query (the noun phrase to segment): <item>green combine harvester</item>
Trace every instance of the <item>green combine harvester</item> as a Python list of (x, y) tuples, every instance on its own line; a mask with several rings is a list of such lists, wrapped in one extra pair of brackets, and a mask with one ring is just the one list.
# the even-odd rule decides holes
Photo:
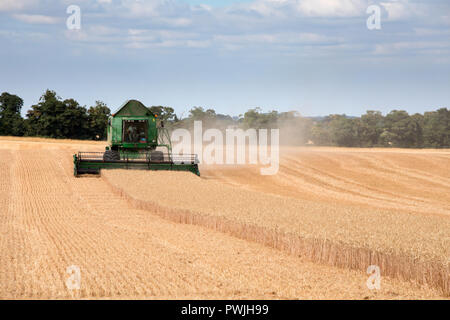
[(77, 176), (81, 174), (99, 174), (101, 169), (128, 169), (161, 170), (189, 171), (197, 175), (201, 175), (198, 168), (198, 159), (196, 155), (187, 155), (173, 156), (170, 136), (162, 121), (157, 127), (157, 115), (154, 114), (140, 102), (136, 100), (129, 100), (120, 107), (118, 111), (110, 116), (108, 120), (107, 132), (108, 142), (105, 152), (80, 152), (73, 156), (74, 162), (74, 175)]

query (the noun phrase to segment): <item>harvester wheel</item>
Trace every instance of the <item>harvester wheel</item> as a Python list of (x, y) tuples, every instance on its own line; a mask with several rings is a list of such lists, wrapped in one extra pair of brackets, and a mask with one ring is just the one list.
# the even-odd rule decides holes
[(155, 151), (151, 152), (150, 156), (150, 160), (153, 161), (164, 161), (164, 155), (162, 151)]
[(111, 161), (120, 160), (120, 155), (118, 151), (109, 150), (104, 152), (103, 159), (105, 161)]

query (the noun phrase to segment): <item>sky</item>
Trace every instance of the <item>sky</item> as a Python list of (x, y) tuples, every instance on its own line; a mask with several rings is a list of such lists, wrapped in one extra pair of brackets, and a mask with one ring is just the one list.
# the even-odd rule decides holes
[[(193, 106), (213, 108), (219, 113), (238, 115), (251, 108), (259, 107), (263, 110), (296, 111), (305, 116), (318, 116), (332, 114), (362, 115), (367, 110), (378, 110), (386, 113), (394, 109), (401, 109), (413, 113), (435, 110), (440, 107), (450, 107), (450, 0), (386, 0), (382, 1), (358, 0), (89, 0), (0, 0), (0, 91), (18, 95), (24, 100), (23, 115), (31, 105), (36, 104), (46, 89), (54, 90), (62, 98), (75, 98), (81, 105), (90, 106), (100, 99), (114, 111), (127, 99), (138, 99), (148, 106), (161, 105), (174, 107), (178, 116), (185, 117)], [(73, 4), (80, 8), (80, 29), (68, 29), (67, 21), (73, 13), (66, 10)], [(380, 29), (369, 29), (366, 22), (374, 13), (366, 11), (371, 4), (380, 9)]]

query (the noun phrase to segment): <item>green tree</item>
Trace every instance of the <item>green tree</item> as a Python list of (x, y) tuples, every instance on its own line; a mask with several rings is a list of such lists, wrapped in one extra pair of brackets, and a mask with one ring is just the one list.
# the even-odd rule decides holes
[(63, 110), (61, 114), (57, 114), (56, 117), (58, 126), (57, 137), (60, 137), (72, 139), (85, 139), (89, 138), (88, 116), (86, 108), (79, 105), (79, 103), (73, 99), (67, 99), (62, 102)]
[(107, 136), (107, 127), (108, 119), (111, 114), (111, 110), (107, 106), (106, 104), (100, 101), (96, 101), (96, 105), (89, 108), (87, 112), (88, 114), (88, 124), (89, 138), (97, 140), (105, 140)]
[(206, 110), (202, 107), (193, 107), (189, 112), (189, 118), (193, 120), (199, 120), (203, 121), (214, 120), (216, 116), (216, 114), (215, 110), (211, 109)]
[(62, 113), (63, 109), (61, 102), (54, 91), (48, 90), (40, 97), (38, 104), (32, 105), (30, 110), (28, 110), (27, 115), (28, 128), (29, 130), (28, 135), (35, 136), (39, 136), (56, 137), (57, 133), (57, 123), (56, 114)]
[(380, 137), (383, 132), (384, 122), (384, 118), (381, 112), (369, 110), (365, 114), (361, 116), (360, 121), (360, 125), (359, 132), (360, 142), (361, 146), (367, 147), (371, 147), (375, 146), (379, 144)]
[(55, 138), (62, 138), (81, 139), (89, 137), (88, 127), (87, 129), (88, 120), (86, 108), (82, 107), (73, 99), (67, 99), (63, 101), (58, 97), (54, 91), (46, 90), (46, 92), (42, 95), (38, 104), (32, 106), (27, 113), (27, 121), (28, 135), (34, 135)]
[(148, 109), (153, 113), (157, 115), (160, 120), (165, 122), (166, 123), (177, 122), (178, 120), (177, 116), (173, 108), (165, 106), (153, 106)]
[(5, 135), (22, 136), (24, 133), (24, 121), (20, 114), (23, 104), (23, 100), (19, 97), (17, 95), (13, 95), (6, 92), (3, 92), (0, 97), (0, 135)]
[(446, 108), (441, 108), (436, 111), (430, 112), (425, 112), (424, 116), (423, 125), (423, 132), (424, 142), (425, 146), (432, 147), (450, 147), (450, 111)]
[(187, 119), (185, 119), (185, 123), (186, 123), (188, 127), (192, 127), (194, 123), (194, 121), (202, 121), (202, 124), (204, 128), (213, 127), (215, 127), (217, 123), (217, 115), (215, 111), (215, 110), (210, 108), (205, 110), (203, 107), (194, 107), (189, 111), (189, 115)]
[(353, 118), (349, 118), (344, 115), (331, 115), (331, 121), (329, 122), (330, 130), (331, 140), (334, 145), (341, 146), (352, 147), (359, 146), (360, 143), (358, 134), (359, 130), (359, 119)]
[(411, 116), (412, 126), (412, 132), (413, 130), (412, 136), (413, 140), (411, 146), (416, 148), (425, 146), (424, 145), (423, 129), (424, 121), (424, 117), (421, 113), (417, 113)]
[(279, 115), (277, 111), (270, 111), (266, 113), (262, 112), (261, 108), (257, 107), (258, 108), (249, 109), (244, 115), (243, 119), (242, 124), (245, 129), (251, 128), (258, 129), (262, 128), (265, 129), (274, 128), (278, 128), (278, 119)]
[(420, 145), (421, 135), (420, 121), (418, 121), (417, 117), (411, 117), (406, 111), (400, 110), (394, 110), (385, 116), (385, 120), (384, 133), (380, 136), (382, 141), (385, 145), (390, 145), (398, 147), (412, 147)]
[(311, 130), (310, 135), (311, 139), (315, 145), (332, 145), (332, 139), (330, 130), (329, 126), (330, 118), (329, 116), (323, 120), (314, 122), (312, 127)]

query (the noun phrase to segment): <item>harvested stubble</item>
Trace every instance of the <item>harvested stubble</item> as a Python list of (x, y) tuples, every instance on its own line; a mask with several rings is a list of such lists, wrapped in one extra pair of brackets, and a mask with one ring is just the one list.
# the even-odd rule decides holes
[(294, 254), (303, 256), (314, 262), (318, 262), (341, 267), (364, 270), (370, 265), (379, 265), (383, 275), (430, 285), (441, 289), (446, 295), (450, 295), (450, 268), (449, 263), (450, 237), (450, 218), (445, 215), (431, 215), (406, 213), (402, 210), (386, 210), (337, 204), (325, 204), (315, 201), (297, 199), (229, 186), (217, 181), (201, 179), (189, 173), (169, 172), (133, 172), (117, 170), (118, 171), (104, 171), (102, 175), (117, 193), (128, 199), (135, 207), (158, 212), (161, 216), (179, 222), (201, 225), (245, 239), (253, 241)]
[[(382, 278), (381, 291), (369, 291), (366, 286), (367, 274), (310, 263), (301, 258), (200, 227), (174, 223), (161, 219), (152, 212), (131, 208), (128, 203), (111, 192), (111, 187), (100, 178), (73, 178), (71, 154), (84, 142), (29, 142), (25, 139), (18, 141), (0, 141), (0, 270), (0, 298), (158, 298), (390, 298), (441, 298), (434, 288), (419, 288), (412, 284), (388, 278)], [(67, 278), (66, 268), (73, 264), (81, 268), (81, 291), (69, 291), (64, 284)], [(88, 143), (83, 149), (91, 148)]]
[(217, 180), (235, 186), (305, 200), (336, 205), (354, 205), (365, 208), (376, 208), (418, 213), (450, 215), (450, 150), (369, 149), (319, 148), (283, 148), (279, 173), (273, 176), (261, 176), (256, 167), (248, 167), (207, 166), (201, 168), (202, 177)]

